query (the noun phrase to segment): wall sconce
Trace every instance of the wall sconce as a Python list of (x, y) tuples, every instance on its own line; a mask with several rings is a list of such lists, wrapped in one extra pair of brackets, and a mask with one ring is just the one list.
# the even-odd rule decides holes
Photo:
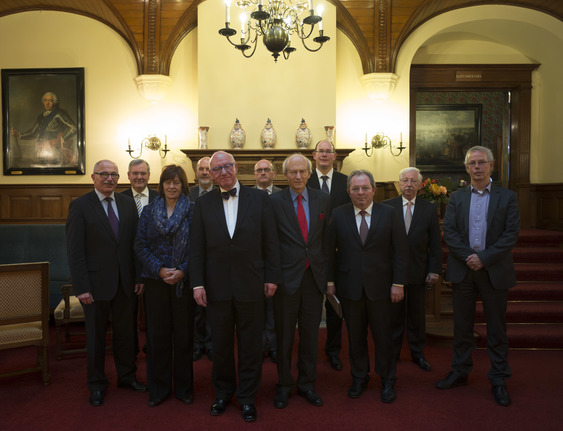
[(150, 135), (142, 140), (139, 149), (139, 153), (137, 157), (133, 155), (134, 150), (131, 149), (130, 141), (128, 138), (128, 149), (126, 150), (132, 158), (137, 159), (141, 157), (143, 148), (146, 148), (153, 151), (157, 151), (158, 149), (161, 158), (165, 158), (168, 151), (170, 151), (167, 147), (167, 137), (165, 134), (165, 139), (164, 148), (162, 148), (162, 144), (160, 139), (154, 135)]
[(400, 143), (398, 147), (393, 146), (390, 138), (386, 136), (382, 133), (378, 133), (372, 137), (371, 142), (371, 146), (368, 146), (367, 133), (364, 146), (362, 149), (364, 150), (367, 157), (371, 157), (374, 149), (378, 149), (388, 147), (390, 151), (393, 156), (399, 156), (406, 147), (403, 146), (402, 139), (402, 132), (400, 138)]

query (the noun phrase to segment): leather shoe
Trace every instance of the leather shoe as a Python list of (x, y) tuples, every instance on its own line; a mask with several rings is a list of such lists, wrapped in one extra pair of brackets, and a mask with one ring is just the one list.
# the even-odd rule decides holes
[(122, 382), (118, 382), (117, 386), (121, 388), (128, 388), (133, 390), (137, 392), (145, 392), (148, 390), (147, 386), (141, 383), (136, 380), (132, 381), (134, 382), (128, 383)]
[(420, 368), (423, 370), (427, 371), (431, 371), (431, 366), (424, 356), (421, 356), (417, 358), (413, 358), (413, 362), (415, 362), (418, 366)]
[(192, 404), (193, 400), (193, 395), (179, 396), (177, 394), (176, 398), (184, 403), (189, 405)]
[(90, 404), (95, 407), (103, 405), (104, 399), (103, 391), (99, 390), (96, 391), (92, 391), (90, 395), (89, 400)]
[(304, 391), (298, 390), (297, 394), (305, 398), (311, 405), (316, 406), (322, 406), (323, 404), (322, 398), (315, 391), (311, 390)]
[(269, 353), (270, 358), (273, 363), (277, 363), (277, 350), (270, 350)]
[(439, 389), (450, 389), (459, 386), (467, 385), (467, 376), (463, 376), (455, 374), (454, 372), (450, 372), (445, 378), (441, 380), (436, 383), (436, 387)]
[(256, 421), (257, 417), (257, 412), (255, 406), (252, 404), (246, 404), (242, 406), (242, 419), (246, 422), (251, 422)]
[(395, 401), (396, 397), (396, 393), (394, 389), (394, 383), (389, 381), (387, 381), (382, 383), (382, 385), (381, 398), (384, 403), (391, 403)]
[(509, 394), (505, 385), (493, 385), (492, 390), (494, 397), (496, 403), (502, 406), (509, 406), (511, 403), (511, 398)]
[(363, 379), (354, 379), (353, 382), (348, 391), (348, 396), (351, 398), (359, 398), (363, 392), (367, 389), (368, 383), (370, 379), (368, 375), (367, 378)]
[(200, 349), (198, 348), (193, 350), (193, 354), (192, 357), (194, 362), (200, 360), (203, 355), (204, 352)]
[(154, 398), (156, 399), (150, 399), (148, 403), (148, 406), (151, 407), (155, 407), (161, 404), (162, 403), (162, 399)]
[(329, 355), (328, 358), (329, 363), (333, 369), (338, 371), (342, 370), (342, 368), (343, 366), (341, 361), (337, 355)]
[(210, 409), (210, 414), (213, 416), (219, 416), (223, 414), (225, 412), (228, 401), (226, 400), (220, 399), (216, 399), (212, 405)]
[(288, 403), (289, 395), (289, 393), (284, 391), (278, 391), (275, 396), (274, 399), (274, 407), (280, 409), (287, 407)]

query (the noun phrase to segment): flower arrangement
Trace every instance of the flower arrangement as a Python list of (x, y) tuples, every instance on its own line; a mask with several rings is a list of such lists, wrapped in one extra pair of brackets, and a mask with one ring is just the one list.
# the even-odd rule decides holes
[(439, 180), (427, 178), (422, 184), (422, 186), (418, 193), (418, 196), (426, 200), (428, 200), (437, 205), (442, 204), (447, 204), (449, 198), (448, 194), (450, 194), (445, 186), (440, 185)]

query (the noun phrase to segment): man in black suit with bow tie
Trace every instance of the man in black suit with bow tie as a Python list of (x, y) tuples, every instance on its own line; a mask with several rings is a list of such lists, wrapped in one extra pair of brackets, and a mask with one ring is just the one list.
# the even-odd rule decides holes
[(274, 404), (275, 408), (285, 408), (294, 385), (292, 374), (292, 354), (296, 325), (299, 332), (297, 392), (313, 405), (318, 406), (323, 404), (321, 397), (314, 391), (317, 375), (318, 335), (322, 312), (323, 295), (327, 292), (326, 269), (328, 261), (327, 225), (330, 208), (330, 199), (327, 194), (306, 186), (307, 181), (311, 173), (311, 162), (299, 153), (290, 156), (284, 161), (283, 170), (289, 183), (289, 187), (271, 196), (277, 226), (281, 259), (282, 279), (277, 293), (274, 297), (274, 313), (278, 350), (277, 370), (279, 379), (276, 389)]
[[(262, 348), (262, 332), (264, 325), (264, 297), (271, 297), (275, 293), (280, 277), (279, 249), (274, 216), (269, 196), (262, 191), (241, 185), (237, 179), (238, 166), (231, 154), (220, 151), (213, 154), (210, 161), (211, 175), (220, 188), (205, 194), (196, 201), (190, 233), (189, 257), (190, 261), (190, 283), (197, 304), (207, 308), (212, 333), (213, 359), (213, 383), (217, 397), (210, 408), (210, 415), (217, 416), (223, 414), (232, 396), (236, 394), (237, 401), (242, 408), (242, 419), (248, 422), (257, 420), (255, 401), (260, 383), (263, 357)], [(234, 335), (236, 331), (238, 354), (238, 387), (234, 353)]]

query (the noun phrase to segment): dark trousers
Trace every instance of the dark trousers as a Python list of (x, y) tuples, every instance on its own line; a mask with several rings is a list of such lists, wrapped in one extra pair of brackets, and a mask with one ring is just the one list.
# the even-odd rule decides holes
[(298, 354), (298, 373), (297, 386), (299, 390), (304, 391), (313, 390), (317, 377), (318, 339), (319, 330), (318, 330), (322, 315), (322, 307), (323, 295), (316, 285), (312, 272), (309, 268), (304, 274), (299, 288), (296, 293), (289, 295), (279, 289), (274, 296), (274, 310), (277, 338), (278, 353), (277, 364), (278, 378), (277, 391), (291, 392), (295, 383), (291, 372), (292, 354), (296, 325), (298, 328), (299, 337)]
[(425, 320), (425, 310), (426, 294), (425, 284), (406, 284), (404, 290), (405, 296), (402, 302), (392, 303), (392, 323), (393, 349), (395, 360), (399, 360), (401, 350), (403, 342), (404, 329), (406, 323), (408, 345), (413, 359), (417, 359), (423, 355), (423, 351), (426, 343)]
[(342, 341), (342, 320), (334, 310), (328, 299), (325, 302), (325, 314), (327, 333), (327, 338), (325, 344), (325, 352), (327, 356), (337, 356), (340, 354)]
[[(261, 381), (263, 356), (262, 345), (262, 333), (264, 325), (264, 301), (254, 302), (240, 302), (233, 299), (229, 301), (208, 301), (208, 318), (211, 325), (213, 357), (212, 380), (216, 393), (216, 398), (230, 400), (235, 392), (238, 404), (254, 404)], [(236, 332), (238, 351), (238, 387), (237, 384), (237, 368), (234, 355), (235, 348), (234, 337)]]
[(371, 331), (375, 348), (375, 372), (381, 377), (382, 381), (389, 380), (394, 380), (395, 368), (396, 363), (392, 351), (391, 318), (391, 303), (390, 298), (372, 301), (368, 299), (362, 293), (362, 298), (357, 301), (341, 298), (341, 303), (349, 340), (349, 358), (353, 380), (362, 380), (366, 379), (370, 371), (369, 356), (367, 339), (368, 333), (368, 326)]
[(195, 327), (194, 334), (194, 350), (199, 349), (203, 351), (207, 350), (208, 351), (212, 350), (211, 335), (211, 330), (209, 322), (207, 318), (207, 312), (206, 308), (198, 305), (195, 305), (195, 312), (194, 323)]
[(483, 269), (478, 271), (468, 271), (466, 277), (462, 282), (453, 284), (454, 339), (453, 346), (453, 358), (452, 367), (454, 372), (459, 375), (466, 376), (470, 373), (473, 367), (472, 352), (474, 346), (473, 331), (476, 301), (478, 293), (483, 301), (484, 312), (487, 326), (487, 350), (491, 363), (491, 367), (488, 374), (489, 379), (493, 385), (503, 385), (505, 379), (511, 376), (508, 360), (508, 338), (506, 332), (506, 314), (508, 290), (494, 289), (490, 281), (487, 271)]
[(193, 326), (194, 302), (191, 289), (184, 287), (181, 298), (177, 296), (176, 287), (165, 283), (161, 280), (145, 279), (145, 294), (147, 353), (147, 377), (150, 398), (162, 400), (171, 394), (173, 381), (175, 396), (182, 398), (187, 398), (193, 395)]
[(263, 351), (277, 351), (277, 341), (275, 329), (274, 312), (274, 304), (273, 297), (265, 298), (265, 322), (263, 334)]
[(105, 373), (106, 335), (108, 325), (111, 316), (112, 333), (112, 344), (113, 356), (119, 382), (127, 384), (136, 380), (135, 345), (134, 307), (137, 300), (137, 295), (126, 296), (120, 283), (114, 298), (109, 301), (96, 300), (91, 304), (82, 304), (84, 311), (87, 336), (87, 384), (90, 391), (106, 390), (109, 382)]

